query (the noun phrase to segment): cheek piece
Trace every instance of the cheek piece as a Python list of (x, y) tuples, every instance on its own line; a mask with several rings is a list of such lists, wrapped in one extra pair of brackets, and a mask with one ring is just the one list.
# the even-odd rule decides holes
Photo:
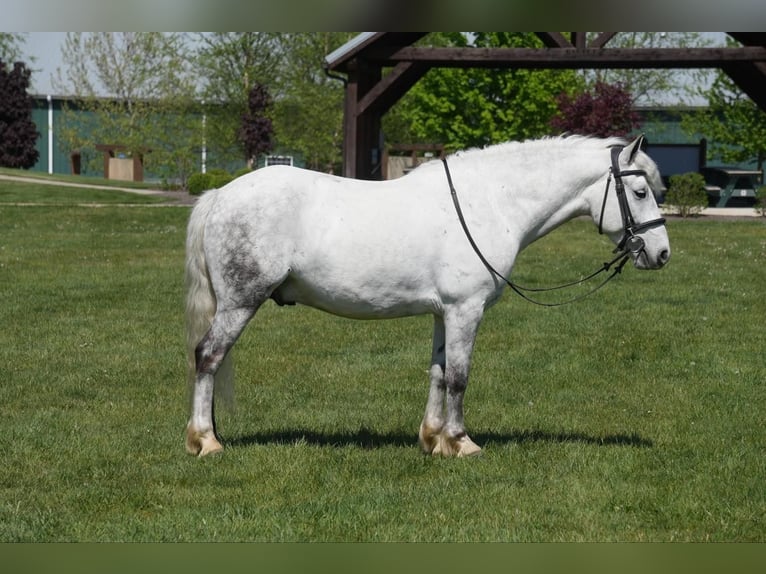
[(646, 172), (642, 170), (630, 170), (620, 171), (618, 164), (618, 157), (623, 147), (616, 147), (611, 149), (611, 162), (610, 175), (607, 180), (599, 222), (599, 233), (603, 235), (603, 218), (611, 180), (614, 176), (616, 194), (623, 224), (623, 235), (614, 251), (615, 252), (638, 254), (645, 249), (645, 241), (637, 234), (648, 229), (661, 226), (666, 222), (665, 218), (659, 218), (636, 224), (628, 203), (622, 177), (632, 175), (646, 176)]

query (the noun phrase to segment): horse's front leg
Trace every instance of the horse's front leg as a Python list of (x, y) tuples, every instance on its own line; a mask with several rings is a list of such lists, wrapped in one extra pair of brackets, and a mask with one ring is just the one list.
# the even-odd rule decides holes
[[(446, 416), (437, 437), (433, 442), (432, 454), (437, 455), (462, 457), (478, 454), (481, 450), (468, 436), (465, 429), (463, 402), (469, 375), (472, 355), (475, 339), (481, 319), (483, 310), (467, 306), (447, 312), (444, 317), (445, 351), (442, 389), (446, 390)], [(432, 379), (431, 394), (435, 395), (434, 384)], [(433, 406), (429, 394), (429, 407), (435, 406), (435, 396)], [(423, 444), (423, 437), (421, 432), (421, 444)]]

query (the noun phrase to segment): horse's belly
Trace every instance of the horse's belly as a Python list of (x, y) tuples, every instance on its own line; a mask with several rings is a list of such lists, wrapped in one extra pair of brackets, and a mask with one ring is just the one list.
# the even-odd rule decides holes
[(439, 305), (435, 293), (427, 289), (393, 282), (351, 286), (340, 283), (320, 285), (293, 277), (289, 278), (272, 292), (271, 298), (280, 305), (302, 304), (344, 317), (359, 319), (376, 319), (402, 317), (437, 312)]

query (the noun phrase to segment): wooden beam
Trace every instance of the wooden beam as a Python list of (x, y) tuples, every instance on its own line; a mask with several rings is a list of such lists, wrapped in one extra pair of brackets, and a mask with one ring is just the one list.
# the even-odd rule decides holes
[(571, 41), (572, 45), (579, 50), (586, 48), (586, 32), (570, 32)]
[(402, 61), (417, 62), (430, 67), (526, 68), (576, 69), (581, 68), (697, 68), (720, 67), (728, 63), (766, 61), (766, 47), (716, 48), (635, 48), (595, 49), (555, 48), (545, 49), (523, 48), (443, 48), (407, 47), (398, 50), (389, 56), (380, 58), (375, 52), (367, 54), (368, 60), (383, 66), (392, 66)]
[(754, 101), (761, 109), (766, 111), (766, 91), (763, 89), (766, 84), (766, 63), (762, 62), (754, 63), (741, 63), (727, 64), (722, 66), (723, 71), (733, 80), (738, 87)]
[(593, 48), (603, 48), (618, 32), (601, 32), (595, 39), (591, 41), (588, 47)]
[(762, 32), (727, 32), (728, 35), (746, 46), (766, 46), (766, 33)]
[(381, 115), (387, 111), (427, 72), (428, 68), (417, 63), (409, 62), (399, 62), (390, 73), (385, 76), (363, 96), (358, 103), (356, 112), (358, 115), (366, 113), (373, 113)]
[(541, 40), (546, 47), (551, 48), (570, 48), (574, 46), (559, 32), (534, 32)]
[(349, 79), (346, 85), (344, 101), (344, 121), (343, 125), (344, 133), (343, 158), (343, 176), (352, 178), (356, 176), (357, 147), (358, 148), (356, 115), (357, 104), (358, 84), (356, 78), (350, 74)]

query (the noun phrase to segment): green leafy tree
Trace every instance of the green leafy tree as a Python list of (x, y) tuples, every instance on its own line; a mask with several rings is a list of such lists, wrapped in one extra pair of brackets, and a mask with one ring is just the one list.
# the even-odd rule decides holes
[(682, 121), (682, 128), (689, 133), (703, 134), (708, 139), (708, 154), (719, 158), (725, 163), (744, 163), (755, 162), (760, 170), (766, 157), (766, 113), (762, 110), (745, 94), (723, 72), (719, 72), (710, 89), (703, 93), (708, 98), (708, 107), (686, 117)]
[(25, 42), (25, 33), (20, 33), (0, 32), (0, 60), (12, 63), (22, 59), (22, 47)]
[(97, 165), (99, 157), (93, 150), (96, 144), (125, 145), (127, 154), (144, 154), (147, 169), (165, 178), (180, 177), (183, 181), (197, 160), (202, 140), (201, 114), (195, 103), (194, 77), (190, 74), (188, 53), (184, 35), (172, 33), (140, 32), (69, 33), (62, 48), (65, 70), (59, 70), (55, 84), (60, 91), (75, 96), (78, 114), (65, 110), (60, 131), (72, 150), (90, 151), (89, 155)]
[[(404, 143), (443, 143), (449, 150), (483, 146), (509, 140), (519, 140), (550, 134), (549, 120), (557, 111), (556, 97), (563, 93), (571, 94), (584, 87), (584, 80), (572, 70), (485, 69), (437, 68), (429, 71), (395, 107), (384, 121), (384, 131), (389, 142)], [(468, 35), (460, 33), (445, 33), (428, 35), (423, 41), (437, 46), (478, 47), (541, 47), (541, 42), (533, 33), (479, 32)]]
[(302, 155), (308, 167), (327, 172), (336, 170), (342, 162), (344, 89), (342, 83), (324, 74), (323, 61), (325, 56), (352, 38), (354, 34), (344, 33), (318, 32), (314, 33), (291, 33), (283, 37), (284, 64), (281, 69), (281, 95), (275, 98), (275, 112), (274, 121), (276, 144), (279, 148), (296, 151)]
[(201, 77), (201, 98), (204, 102), (206, 121), (205, 137), (210, 164), (223, 166), (232, 161), (241, 160), (245, 153), (240, 137), (242, 118), (247, 113), (250, 91), (255, 84), (265, 86), (274, 97), (281, 97), (281, 72), (285, 64), (283, 34), (272, 32), (217, 32), (196, 34), (195, 68)]
[[(666, 69), (627, 68), (629, 69), (604, 69), (586, 70), (582, 72), (590, 87), (600, 83), (623, 86), (632, 96), (634, 103), (648, 106), (657, 105), (668, 105), (668, 98), (674, 103), (688, 103), (696, 97), (696, 86), (707, 84), (711, 73), (708, 69), (692, 69), (686, 70)], [(705, 47), (711, 45), (711, 39), (698, 32), (618, 32), (608, 43), (606, 49), (615, 48), (678, 48)]]
[(39, 135), (32, 120), (33, 99), (27, 93), (31, 73), (22, 62), (16, 62), (10, 70), (4, 62), (0, 59), (0, 166), (7, 167), (28, 169), (35, 165), (39, 157), (39, 153), (35, 146)]

